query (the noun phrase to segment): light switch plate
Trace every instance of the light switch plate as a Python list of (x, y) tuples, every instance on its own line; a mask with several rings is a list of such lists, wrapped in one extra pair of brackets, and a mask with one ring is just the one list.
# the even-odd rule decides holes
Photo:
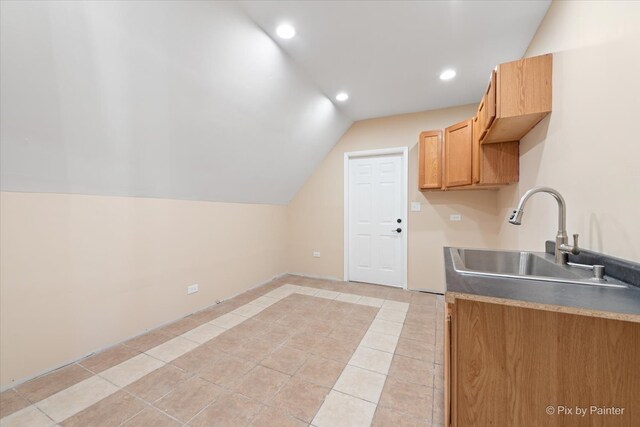
[(413, 212), (417, 212), (421, 211), (421, 203), (419, 202), (411, 202), (411, 211)]
[(188, 296), (189, 295), (198, 292), (199, 288), (199, 286), (198, 284), (195, 284), (188, 286), (187, 291)]
[(450, 221), (461, 221), (462, 217), (460, 214), (451, 214), (450, 217)]
[(313, 257), (320, 257), (321, 255), (322, 254), (318, 251), (314, 251), (313, 253)]

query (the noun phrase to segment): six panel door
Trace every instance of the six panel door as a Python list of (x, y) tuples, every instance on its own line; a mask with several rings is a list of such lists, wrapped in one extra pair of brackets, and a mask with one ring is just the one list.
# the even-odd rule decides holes
[(405, 206), (402, 172), (403, 163), (401, 154), (349, 159), (348, 230), (348, 256), (349, 280), (363, 282), (396, 286), (404, 286), (406, 262), (405, 258), (406, 218), (403, 217)]

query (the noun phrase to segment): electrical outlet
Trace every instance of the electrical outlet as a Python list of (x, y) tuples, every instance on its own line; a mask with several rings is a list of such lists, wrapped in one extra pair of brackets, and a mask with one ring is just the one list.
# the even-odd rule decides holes
[(187, 294), (189, 295), (198, 292), (199, 288), (199, 286), (198, 284), (194, 284), (187, 287)]
[(460, 214), (451, 214), (450, 217), (450, 221), (461, 221), (462, 217)]
[(412, 212), (417, 212), (421, 211), (421, 203), (419, 202), (411, 202), (411, 207), (410, 207)]
[(313, 257), (319, 258), (321, 255), (322, 254), (318, 251), (314, 251), (313, 253)]

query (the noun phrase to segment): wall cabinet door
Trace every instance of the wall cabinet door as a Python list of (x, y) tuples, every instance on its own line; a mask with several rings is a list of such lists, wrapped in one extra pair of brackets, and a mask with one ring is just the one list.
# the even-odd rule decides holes
[(477, 118), (477, 130), (479, 138), (482, 139), (486, 133), (487, 129), (484, 125), (486, 118), (486, 95), (483, 96), (479, 104), (476, 116)]
[(486, 91), (483, 98), (485, 102), (483, 122), (481, 124), (482, 130), (481, 134), (481, 138), (484, 136), (492, 124), (496, 116), (496, 72), (494, 69), (491, 74), (490, 81)]
[(486, 144), (477, 144), (479, 160), (479, 177), (478, 184), (487, 186), (496, 185), (504, 185), (518, 182), (519, 178), (519, 141), (509, 142)]
[(552, 54), (547, 54), (498, 65), (499, 79), (499, 87), (498, 114), (500, 118), (515, 117), (532, 114), (550, 113), (552, 105), (551, 101), (552, 95), (551, 91), (552, 73)]
[(421, 190), (434, 189), (438, 189), (442, 188), (443, 157), (442, 148), (442, 131), (429, 131), (420, 133), (419, 160), (419, 187)]
[(472, 148), (472, 180), (474, 184), (480, 183), (480, 149), (481, 151), (480, 142), (480, 120), (477, 114), (472, 120), (472, 137), (473, 141)]
[(477, 117), (476, 128), (480, 141), (484, 138), (493, 122), (496, 116), (496, 72), (492, 71), (489, 84), (479, 104), (476, 117)]
[(472, 184), (472, 120), (470, 119), (459, 123), (445, 129), (444, 169), (444, 178), (443, 187), (452, 187), (468, 185)]
[(482, 127), (480, 123), (481, 118), (477, 116), (472, 119), (473, 126), (472, 133), (473, 144), (472, 145), (472, 176), (473, 184), (479, 186), (488, 186), (505, 185), (518, 182), (519, 178), (519, 141), (490, 144), (481, 144), (480, 131)]
[(495, 119), (489, 126), (485, 136), (481, 137), (481, 144), (518, 141), (546, 116), (552, 111), (552, 54), (547, 54), (502, 64), (497, 67), (497, 72), (495, 76)]

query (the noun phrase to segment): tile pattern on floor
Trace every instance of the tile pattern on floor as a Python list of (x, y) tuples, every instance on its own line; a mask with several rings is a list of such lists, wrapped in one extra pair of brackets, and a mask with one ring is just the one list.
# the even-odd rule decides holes
[(438, 296), (373, 285), (340, 282), (287, 275), (236, 297), (23, 384), (0, 394), (0, 426), (90, 425), (144, 425), (270, 425), (295, 426), (442, 425), (444, 417), (443, 372), (443, 299)]

